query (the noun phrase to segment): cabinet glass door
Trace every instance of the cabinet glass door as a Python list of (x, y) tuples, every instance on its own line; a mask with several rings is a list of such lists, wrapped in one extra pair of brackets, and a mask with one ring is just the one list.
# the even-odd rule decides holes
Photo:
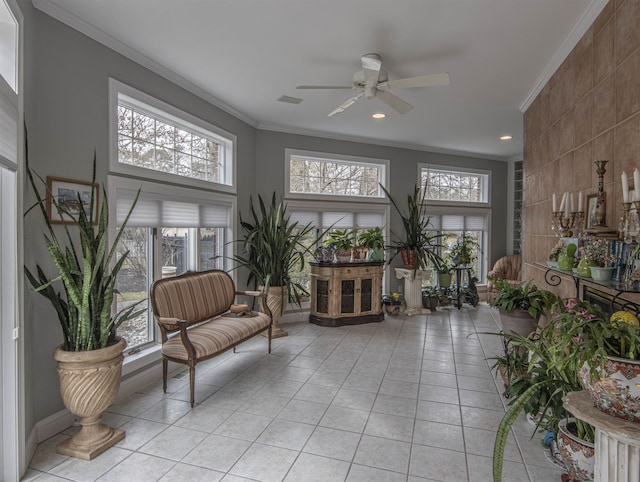
[(316, 311), (320, 313), (328, 313), (329, 309), (329, 280), (316, 280)]
[(352, 280), (341, 280), (341, 307), (340, 312), (344, 314), (345, 313), (355, 313), (355, 280), (351, 279)]
[(373, 282), (373, 278), (361, 278), (360, 301), (360, 313), (372, 311), (372, 302)]

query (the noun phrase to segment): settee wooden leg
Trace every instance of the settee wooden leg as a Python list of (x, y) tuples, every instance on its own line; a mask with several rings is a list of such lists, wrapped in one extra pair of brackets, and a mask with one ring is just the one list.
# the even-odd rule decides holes
[(190, 366), (190, 404), (192, 409), (194, 406), (194, 395), (195, 375), (195, 366)]
[(162, 362), (163, 376), (163, 392), (166, 393), (167, 387), (168, 367), (168, 360), (164, 358), (163, 358)]

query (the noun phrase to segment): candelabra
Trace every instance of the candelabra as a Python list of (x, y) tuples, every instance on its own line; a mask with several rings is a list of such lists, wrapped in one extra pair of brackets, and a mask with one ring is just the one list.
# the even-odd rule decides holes
[(623, 211), (618, 228), (619, 233), (618, 237), (626, 243), (630, 243), (635, 240), (640, 242), (640, 201), (636, 201), (632, 202), (623, 202), (622, 205)]
[(584, 226), (584, 212), (579, 211), (575, 212), (571, 212), (567, 217), (562, 211), (552, 212), (551, 229), (552, 233), (557, 237), (579, 237), (583, 234)]

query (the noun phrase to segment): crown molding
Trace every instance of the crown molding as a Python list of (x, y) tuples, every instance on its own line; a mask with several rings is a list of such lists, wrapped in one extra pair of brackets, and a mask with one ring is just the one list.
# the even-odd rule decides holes
[(603, 9), (607, 4), (609, 0), (593, 0), (578, 22), (571, 31), (566, 39), (547, 65), (541, 75), (536, 82), (531, 92), (525, 98), (519, 107), (519, 110), (524, 113), (542, 90), (547, 83), (586, 32)]

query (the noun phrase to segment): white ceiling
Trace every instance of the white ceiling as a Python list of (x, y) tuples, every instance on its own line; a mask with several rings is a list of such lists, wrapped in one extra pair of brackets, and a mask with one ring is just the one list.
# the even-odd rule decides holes
[[(523, 111), (605, 5), (605, 0), (182, 0), (32, 0), (36, 7), (179, 83), (259, 128), (319, 135), (445, 152), (465, 153), (495, 159), (521, 159), (523, 147)], [(396, 90), (392, 92), (416, 107), (405, 115), (397, 114), (378, 99), (362, 99), (338, 116), (326, 115), (354, 93), (348, 90), (307, 91), (294, 88), (299, 84), (350, 85), (353, 73), (360, 68), (360, 56), (373, 51), (379, 54), (391, 80), (447, 71), (451, 76), (450, 86)], [(282, 94), (304, 99), (297, 105), (276, 101)], [(375, 112), (387, 112), (387, 119), (375, 121), (370, 116)], [(514, 139), (504, 143), (497, 138), (510, 133)]]

